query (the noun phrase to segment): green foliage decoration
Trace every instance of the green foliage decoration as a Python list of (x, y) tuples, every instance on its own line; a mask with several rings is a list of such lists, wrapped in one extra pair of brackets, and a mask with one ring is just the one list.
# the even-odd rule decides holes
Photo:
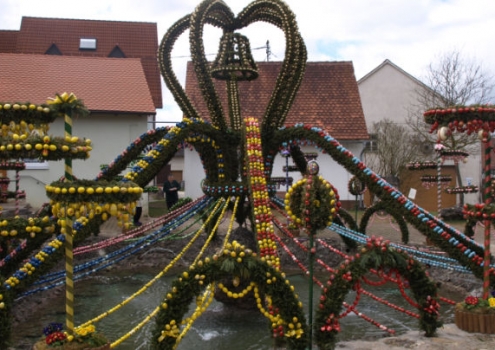
[(369, 221), (373, 214), (379, 211), (384, 211), (388, 214), (392, 216), (399, 226), (401, 233), (401, 239), (404, 244), (408, 244), (409, 240), (409, 230), (406, 222), (402, 216), (396, 211), (394, 211), (392, 206), (384, 201), (380, 201), (372, 206), (367, 208), (363, 214), (358, 231), (366, 235), (366, 230)]
[[(160, 310), (156, 317), (156, 325), (152, 335), (152, 349), (171, 349), (175, 347), (178, 334), (178, 328), (195, 297), (199, 296), (210, 283), (218, 282), (226, 278), (233, 279), (239, 277), (255, 283), (263, 294), (270, 296), (273, 307), (278, 309), (281, 317), (283, 330), (286, 335), (287, 348), (305, 350), (308, 342), (308, 330), (304, 313), (300, 302), (282, 273), (260, 260), (255, 253), (234, 241), (232, 245), (228, 244), (224, 250), (211, 258), (206, 258), (198, 262), (187, 271), (183, 272), (172, 284), (171, 288), (164, 298), (161, 305)], [(290, 323), (294, 327), (294, 319), (302, 331), (298, 336), (291, 336), (291, 330)], [(256, 302), (263, 304), (262, 299)]]
[(422, 265), (404, 252), (391, 248), (386, 241), (372, 238), (368, 240), (362, 250), (351, 259), (346, 260), (330, 278), (320, 298), (320, 302), (315, 319), (314, 328), (315, 339), (320, 350), (335, 350), (336, 338), (340, 330), (339, 316), (342, 311), (346, 295), (358, 285), (360, 279), (372, 269), (379, 270), (395, 270), (408, 281), (414, 298), (418, 305), (418, 312), (420, 316), (419, 325), (420, 330), (424, 331), (427, 337), (434, 336), (438, 327), (442, 325), (438, 318), (439, 305), (437, 301), (437, 291), (435, 283), (428, 277)]

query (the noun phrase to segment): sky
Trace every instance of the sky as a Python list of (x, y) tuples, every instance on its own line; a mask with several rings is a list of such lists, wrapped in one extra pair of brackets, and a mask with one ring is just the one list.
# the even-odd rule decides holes
[[(355, 75), (358, 80), (388, 59), (410, 74), (421, 80), (426, 77), (428, 65), (435, 62), (441, 55), (454, 51), (460, 51), (463, 57), (479, 63), (488, 74), (495, 74), (495, 1), (490, 0), (284, 0), (295, 14), (299, 29), (308, 49), (308, 61), (353, 61)], [(0, 0), (0, 30), (19, 30), (22, 16), (149, 22), (157, 23), (159, 43), (168, 29), (179, 19), (193, 12), (201, 0), (92, 0), (63, 2), (48, 0)], [(270, 61), (280, 61), (284, 58), (285, 42), (283, 34), (279, 29), (259, 21), (241, 32), (249, 38), (255, 61), (267, 61), (266, 42), (270, 42)], [(187, 31), (177, 42), (172, 53), (174, 70), (180, 81), (184, 83), (186, 62), (190, 58)], [(182, 118), (182, 114), (167, 88), (163, 85), (163, 109), (157, 111), (157, 120), (167, 122), (177, 122)], [(212, 61), (216, 55), (221, 31), (208, 25), (205, 29), (205, 52)], [(249, 4), (252, 0), (223, 0), (236, 15)]]

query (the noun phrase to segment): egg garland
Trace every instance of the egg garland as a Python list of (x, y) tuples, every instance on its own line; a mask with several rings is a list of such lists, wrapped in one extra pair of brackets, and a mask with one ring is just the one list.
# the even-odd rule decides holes
[(69, 182), (56, 181), (46, 186), (47, 197), (55, 202), (67, 203), (90, 202), (95, 202), (126, 203), (138, 201), (143, 192), (142, 188), (134, 183), (129, 181), (124, 182), (110, 181), (77, 180)]
[[(431, 337), (442, 324), (439, 320), (439, 305), (437, 299), (437, 287), (425, 272), (424, 268), (419, 262), (400, 250), (395, 249), (389, 246), (389, 242), (379, 238), (366, 239), (366, 244), (362, 249), (360, 253), (346, 259), (335, 272), (331, 274), (329, 279), (320, 298), (320, 302), (315, 319), (315, 338), (320, 349), (335, 348), (336, 337), (340, 331), (340, 320), (343, 314), (350, 310), (343, 311), (343, 303), (347, 294), (352, 290), (358, 289), (360, 281), (370, 269), (386, 271), (394, 268), (404, 279), (408, 280), (411, 289), (416, 300), (417, 308), (420, 317), (419, 326), (425, 335)], [(380, 329), (386, 330), (386, 327)]]
[(2, 130), (6, 130), (7, 128), (16, 130), (16, 126), (21, 129), (32, 131), (37, 127), (51, 123), (61, 114), (57, 109), (53, 108), (46, 104), (37, 105), (27, 102), (25, 103), (0, 103), (0, 124), (2, 124)]
[[(307, 346), (309, 332), (301, 303), (292, 286), (282, 273), (269, 264), (265, 263), (253, 252), (237, 242), (228, 243), (223, 250), (212, 257), (208, 257), (199, 261), (188, 270), (183, 272), (172, 284), (172, 288), (165, 295), (156, 318), (156, 326), (152, 334), (153, 344), (156, 349), (174, 349), (177, 345), (179, 336), (187, 323), (185, 319), (190, 303), (210, 284), (217, 283), (225, 279), (233, 279), (233, 284), (236, 284), (236, 277), (244, 275), (245, 271), (249, 271), (249, 287), (244, 290), (236, 292), (229, 290), (220, 283), (220, 289), (230, 297), (237, 299), (250, 294), (254, 294), (258, 308), (265, 317), (272, 321), (276, 321), (275, 325), (271, 322), (273, 335), (285, 337), (288, 349), (303, 349)], [(200, 313), (193, 313), (193, 321)], [(269, 301), (267, 306), (263, 293)]]
[(322, 176), (316, 175), (311, 175), (298, 181), (290, 188), (285, 197), (285, 208), (289, 216), (293, 223), (300, 227), (305, 227), (311, 230), (316, 230), (321, 229), (331, 224), (337, 212), (341, 205), (338, 198), (338, 195), (330, 183), (325, 180)]
[(7, 220), (6, 219), (0, 220), (0, 242), (7, 239), (15, 238), (19, 239), (34, 238), (38, 233), (47, 234), (51, 234), (55, 231), (55, 227), (54, 223), (50, 220), (48, 216), (40, 218), (28, 218), (28, 219), (17, 217)]
[[(474, 132), (478, 134), (479, 139), (485, 144), (484, 150), (483, 171), (483, 204), (474, 204), (474, 207), (468, 207), (463, 208), (463, 213), (468, 221), (467, 226), (479, 220), (484, 220), (485, 224), (483, 248), (483, 257), (481, 263), (477, 258), (477, 261), (482, 268), (483, 278), (483, 291), (482, 296), (484, 300), (487, 300), (489, 295), (489, 288), (494, 275), (494, 270), (490, 266), (491, 259), (490, 246), (491, 237), (490, 228), (490, 224), (493, 224), (493, 197), (490, 192), (491, 176), (491, 154), (493, 147), (488, 143), (491, 138), (491, 134), (495, 131), (495, 105), (474, 105), (469, 107), (462, 106), (458, 106), (446, 109), (431, 110), (424, 112), (425, 122), (432, 124), (430, 132), (435, 131), (438, 127), (439, 140), (443, 140), (441, 136), (449, 134), (455, 131), (462, 133), (465, 132), (469, 135)], [(456, 154), (452, 156), (455, 162), (463, 158), (464, 154)], [(472, 228), (470, 228), (468, 234), (472, 234)]]
[(46, 186), (46, 190), (47, 196), (51, 199), (52, 209), (52, 214), (59, 218), (58, 223), (63, 229), (68, 222), (64, 219), (67, 217), (77, 219), (72, 228), (78, 230), (87, 224), (89, 219), (92, 219), (96, 215), (101, 215), (104, 221), (108, 219), (108, 215), (117, 217), (119, 226), (126, 228), (130, 228), (130, 222), (135, 209), (136, 203), (143, 192), (142, 188), (131, 182), (78, 180), (70, 182), (62, 182), (58, 181)]
[(465, 186), (451, 187), (447, 187), (445, 190), (445, 192), (449, 194), (468, 193), (476, 193), (479, 191), (479, 187), (475, 185), (470, 185), (472, 186)]
[(92, 149), (90, 140), (81, 140), (77, 137), (66, 138), (52, 137), (46, 134), (49, 128), (48, 124), (52, 122), (58, 117), (64, 116), (66, 110), (71, 109), (82, 115), (89, 113), (81, 101), (73, 94), (63, 93), (48, 101), (47, 104), (39, 105), (28, 103), (8, 103), (0, 104), (0, 132), (1, 136), (0, 145), (0, 159), (16, 159), (25, 158), (51, 160), (59, 160), (70, 157), (70, 158), (85, 159), (89, 157), (89, 153)]
[(41, 136), (37, 134), (33, 134), (27, 138), (0, 138), (0, 159), (16, 159), (23, 158), (49, 160), (61, 160), (69, 157), (72, 159), (85, 159), (89, 158), (89, 152), (92, 151), (91, 139), (81, 139), (76, 136), (69, 138), (45, 136)]
[(443, 126), (447, 128), (451, 131), (466, 132), (469, 134), (483, 130), (491, 133), (495, 132), (495, 105), (475, 105), (467, 106), (461, 105), (442, 108), (433, 108), (424, 112), (424, 119), (426, 123), (432, 125), (430, 132), (433, 132)]
[(0, 161), (0, 169), (3, 170), (14, 170), (18, 171), (26, 169), (25, 168), (25, 163), (21, 161)]
[(409, 170), (417, 170), (432, 169), (436, 169), (437, 167), (437, 162), (435, 161), (427, 161), (423, 162), (417, 161), (413, 161), (415, 162), (410, 162), (406, 164), (406, 168)]

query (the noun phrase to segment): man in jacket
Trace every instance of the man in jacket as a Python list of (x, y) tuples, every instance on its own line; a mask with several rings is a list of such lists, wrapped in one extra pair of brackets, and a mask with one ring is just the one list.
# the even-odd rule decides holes
[(167, 178), (167, 180), (164, 184), (163, 188), (163, 192), (165, 193), (167, 207), (169, 211), (175, 203), (176, 204), (178, 200), (178, 192), (180, 189), (180, 184), (176, 181), (174, 179), (173, 175), (169, 174)]

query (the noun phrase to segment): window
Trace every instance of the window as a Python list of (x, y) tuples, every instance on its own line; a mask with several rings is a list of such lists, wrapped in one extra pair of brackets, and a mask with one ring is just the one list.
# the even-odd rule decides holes
[(56, 44), (52, 44), (49, 49), (45, 52), (45, 54), (54, 55), (62, 55), (61, 51), (59, 49)]
[(378, 146), (378, 139), (376, 134), (369, 134), (370, 136), (370, 140), (366, 142), (365, 146), (365, 150), (371, 152), (373, 152), (377, 150)]
[(126, 57), (124, 53), (117, 44), (112, 51), (110, 53), (108, 57), (117, 58), (124, 58)]
[(96, 38), (80, 38), (80, 44), (79, 49), (82, 50), (96, 50), (97, 42)]

